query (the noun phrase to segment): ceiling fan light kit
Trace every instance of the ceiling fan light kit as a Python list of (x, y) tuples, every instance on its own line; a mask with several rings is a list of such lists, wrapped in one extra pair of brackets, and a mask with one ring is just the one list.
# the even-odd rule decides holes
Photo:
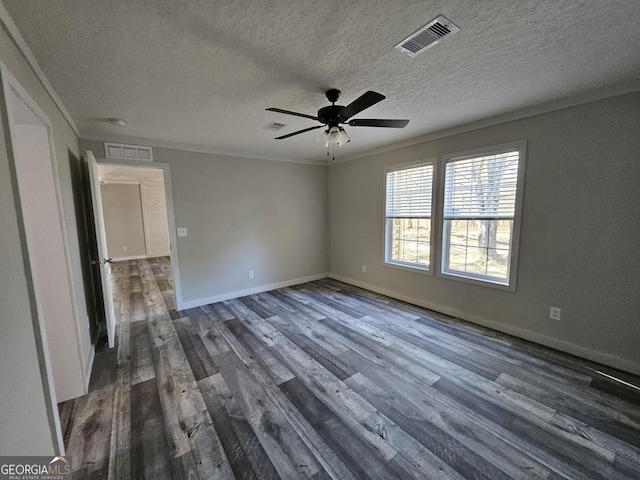
[(330, 144), (335, 144), (341, 146), (349, 142), (350, 139), (345, 130), (341, 127), (330, 127), (332, 128), (322, 131), (321, 134), (316, 138), (320, 143), (324, 144), (325, 147), (329, 147)]
[(403, 128), (408, 124), (410, 120), (372, 119), (350, 119), (355, 115), (385, 99), (385, 95), (372, 91), (368, 91), (346, 106), (335, 105), (340, 96), (340, 91), (336, 89), (326, 90), (326, 96), (332, 105), (321, 108), (315, 116), (295, 112), (272, 107), (265, 110), (312, 119), (318, 121), (322, 124), (277, 137), (276, 141), (313, 130), (323, 128), (323, 132), (316, 139), (327, 147), (331, 144), (341, 146), (349, 142), (350, 138), (341, 124), (346, 124), (357, 127), (363, 126), (370, 127)]

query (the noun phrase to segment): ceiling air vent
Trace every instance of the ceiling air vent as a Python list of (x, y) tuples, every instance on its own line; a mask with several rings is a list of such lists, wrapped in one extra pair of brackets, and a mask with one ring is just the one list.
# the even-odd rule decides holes
[(271, 122), (267, 125), (262, 129), (274, 131), (278, 131), (287, 125), (282, 123), (276, 122)]
[(133, 145), (129, 145), (105, 142), (104, 145), (106, 158), (141, 160), (153, 161), (152, 152), (151, 147)]
[(438, 17), (414, 33), (394, 47), (394, 48), (411, 57), (414, 57), (421, 53), (428, 48), (436, 44), (443, 39), (451, 36), (460, 30), (459, 28), (443, 16)]

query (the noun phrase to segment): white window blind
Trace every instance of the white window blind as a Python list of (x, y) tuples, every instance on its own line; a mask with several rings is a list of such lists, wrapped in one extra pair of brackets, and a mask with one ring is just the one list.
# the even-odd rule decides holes
[(449, 219), (459, 218), (478, 219), (504, 219), (513, 218), (515, 210), (518, 175), (519, 150), (475, 158), (457, 160), (449, 162), (446, 167), (444, 218)]
[(420, 165), (422, 166), (411, 167), (393, 171), (387, 173), (386, 200), (386, 216), (393, 218), (400, 217), (405, 218), (418, 217), (427, 218), (431, 216), (431, 209), (433, 170), (433, 165)]
[(512, 287), (516, 284), (512, 281), (517, 257), (513, 255), (514, 237), (519, 235), (519, 221), (516, 217), (518, 195), (522, 187), (519, 183), (524, 144), (515, 148), (509, 148), (497, 153), (493, 152), (465, 157), (452, 157), (445, 162), (443, 217), (442, 259), (441, 272), (459, 277)]
[(387, 172), (386, 183), (386, 252), (385, 259), (387, 263), (429, 272), (431, 261), (431, 244), (432, 188), (434, 169), (433, 162), (394, 169)]

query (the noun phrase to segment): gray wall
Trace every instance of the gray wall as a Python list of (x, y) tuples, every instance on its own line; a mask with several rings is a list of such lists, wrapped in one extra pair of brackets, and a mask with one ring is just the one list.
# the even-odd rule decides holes
[[(638, 252), (640, 233), (640, 93), (634, 93), (444, 138), (385, 153), (331, 166), (329, 171), (330, 225), (330, 272), (347, 280), (460, 317), (576, 354), (640, 373), (640, 349), (638, 343), (640, 328), (640, 256)], [(383, 264), (383, 188), (384, 168), (389, 165), (510, 142), (523, 139), (528, 140), (517, 291), (509, 292), (394, 268)], [(562, 308), (562, 321), (556, 322), (548, 319), (550, 305)], [(362, 273), (361, 265), (368, 265), (367, 273)]]
[(146, 254), (141, 197), (139, 184), (128, 184), (108, 183), (101, 185), (101, 189), (106, 233), (108, 256), (115, 259), (125, 257), (142, 256)]
[[(327, 173), (325, 167), (319, 166), (225, 156), (153, 147), (154, 161), (170, 164), (173, 192), (176, 227), (187, 227), (189, 236), (177, 238), (177, 251), (183, 300), (189, 305), (208, 303), (218, 298), (232, 296), (246, 291), (325, 274), (328, 268), (327, 231)], [(103, 142), (82, 139), (82, 151), (103, 152)], [(248, 270), (254, 270), (254, 279), (248, 279)]]
[[(48, 402), (47, 385), (37, 347), (37, 320), (33, 304), (34, 299), (27, 259), (22, 217), (18, 205), (18, 196), (11, 156), (8, 145), (7, 119), (5, 115), (4, 96), (0, 101), (2, 133), (0, 137), (0, 233), (0, 272), (0, 386), (0, 451), (4, 455), (47, 455), (59, 452), (53, 429), (53, 410)], [(77, 239), (68, 158), (68, 151), (79, 153), (77, 137), (19, 53), (4, 30), (0, 30), (0, 59), (48, 116), (53, 125), (55, 152), (70, 254), (75, 296), (75, 311), (82, 319), (86, 319), (86, 308), (83, 295), (81, 270)], [(90, 349), (88, 321), (79, 334), (86, 355)]]

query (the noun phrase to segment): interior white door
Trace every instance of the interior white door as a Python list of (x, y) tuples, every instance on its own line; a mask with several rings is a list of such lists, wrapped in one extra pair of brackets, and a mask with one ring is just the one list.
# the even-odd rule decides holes
[(88, 163), (92, 200), (99, 260), (100, 275), (102, 282), (102, 289), (104, 300), (106, 324), (109, 348), (113, 348), (115, 343), (115, 331), (116, 323), (111, 280), (111, 267), (110, 263), (111, 259), (108, 258), (104, 218), (97, 161), (91, 151), (87, 151), (86, 156)]

